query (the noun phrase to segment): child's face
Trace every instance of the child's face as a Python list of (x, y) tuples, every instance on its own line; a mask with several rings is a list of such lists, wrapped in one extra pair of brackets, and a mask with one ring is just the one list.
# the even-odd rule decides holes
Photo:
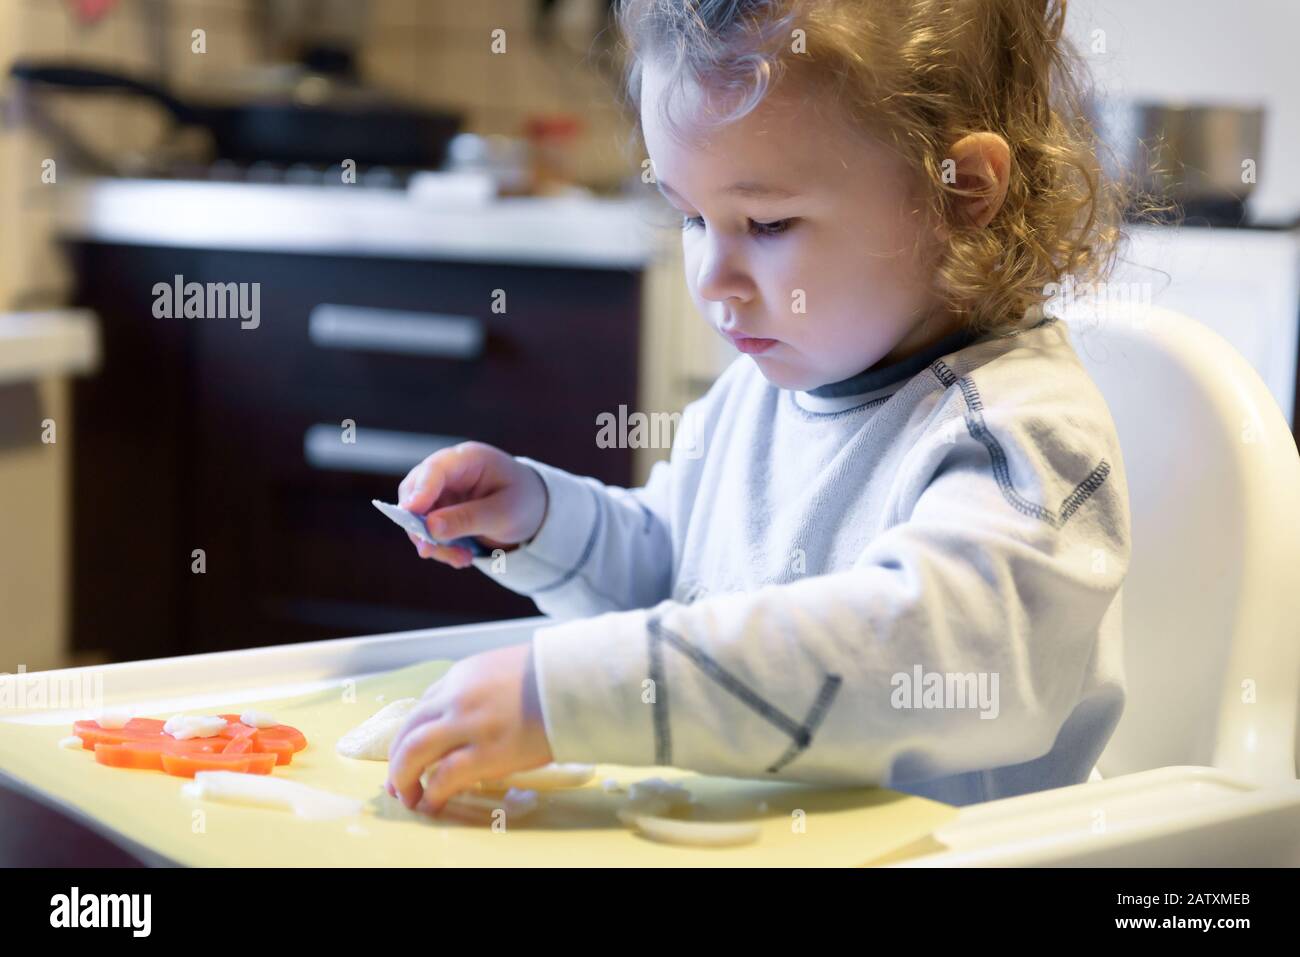
[[(654, 63), (646, 63), (642, 79), (642, 129), (659, 188), (685, 219), (683, 238), (686, 278), (697, 309), (725, 339), (738, 335), (776, 341), (740, 344), (771, 383), (786, 389), (808, 389), (843, 379), (880, 361), (900, 359), (953, 328), (950, 317), (917, 330), (918, 321), (936, 310), (928, 289), (935, 236), (909, 192), (909, 170), (883, 148), (833, 121), (804, 99), (797, 86), (769, 95), (758, 108), (737, 122), (705, 132), (692, 126), (687, 143), (674, 139), (655, 109), (666, 78)], [(681, 124), (701, 94), (692, 88), (672, 106)], [(928, 239), (914, 255), (914, 242), (923, 229)]]

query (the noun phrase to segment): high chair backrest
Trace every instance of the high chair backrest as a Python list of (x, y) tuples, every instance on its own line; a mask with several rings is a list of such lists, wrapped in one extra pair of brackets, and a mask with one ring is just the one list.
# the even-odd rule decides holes
[(1300, 713), (1300, 454), (1280, 408), (1256, 372), (1224, 339), (1200, 323), (1161, 307), (1134, 305), (1124, 309), (1094, 305), (1088, 311), (1076, 306), (1063, 312), (1075, 349), (1106, 399), (1117, 427), (1130, 491), (1134, 551), (1122, 598), (1127, 698), (1124, 714), (1098, 765), (1103, 778), (1169, 765), (1218, 766), (1262, 783), (1296, 779), (1297, 718)]

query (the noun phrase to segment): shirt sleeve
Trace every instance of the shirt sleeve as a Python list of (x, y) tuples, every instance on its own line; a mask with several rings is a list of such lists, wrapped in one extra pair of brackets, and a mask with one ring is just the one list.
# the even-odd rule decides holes
[[(1047, 753), (1077, 703), (1099, 641), (1099, 624), (1119, 591), (1129, 560), (1129, 517), (1123, 478), (1079, 431), (1070, 440), (1036, 422), (1018, 427), (986, 409), (983, 417), (917, 443), (907, 464), (917, 478), (894, 498), (895, 523), (870, 540), (855, 565), (846, 570), (704, 599), (686, 606), (665, 599), (652, 608), (549, 626), (534, 633), (535, 660), (546, 731), (556, 760), (670, 766), (735, 777), (781, 776), (820, 783), (888, 786), (1028, 761)], [(931, 707), (936, 674), (949, 697)]]
[(532, 598), (542, 612), (557, 619), (590, 616), (613, 610), (647, 608), (671, 594), (673, 554), (668, 501), (671, 466), (667, 461), (655, 462), (645, 487), (629, 489), (609, 485), (518, 455), (516, 460), (536, 470), (546, 486), (548, 501), (544, 521), (533, 539), (516, 550), (475, 558), (473, 564), (505, 587)]

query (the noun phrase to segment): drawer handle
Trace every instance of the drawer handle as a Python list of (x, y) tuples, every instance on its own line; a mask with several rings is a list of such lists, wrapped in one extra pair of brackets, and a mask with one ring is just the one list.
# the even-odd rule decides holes
[(485, 338), (484, 322), (474, 317), (461, 315), (403, 311), (322, 303), (315, 306), (309, 314), (308, 330), (311, 341), (318, 347), (469, 360), (482, 355)]
[(304, 455), (308, 464), (319, 470), (370, 473), (403, 477), (416, 465), (433, 452), (468, 441), (463, 437), (361, 428), (356, 429), (354, 443), (344, 443), (341, 426), (333, 424), (317, 424), (308, 428), (304, 435)]

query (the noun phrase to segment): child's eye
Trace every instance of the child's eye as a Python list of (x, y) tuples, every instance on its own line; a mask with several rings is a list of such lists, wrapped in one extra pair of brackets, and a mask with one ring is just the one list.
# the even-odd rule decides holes
[[(791, 217), (790, 220), (777, 220), (773, 222), (761, 222), (749, 221), (751, 231), (756, 235), (779, 235), (790, 228), (794, 223)], [(681, 222), (681, 229), (688, 229), (698, 225), (702, 230), (706, 219), (701, 216), (683, 216)]]
[(773, 222), (756, 222), (750, 220), (751, 227), (757, 235), (779, 235), (790, 228), (795, 220), (776, 220)]

